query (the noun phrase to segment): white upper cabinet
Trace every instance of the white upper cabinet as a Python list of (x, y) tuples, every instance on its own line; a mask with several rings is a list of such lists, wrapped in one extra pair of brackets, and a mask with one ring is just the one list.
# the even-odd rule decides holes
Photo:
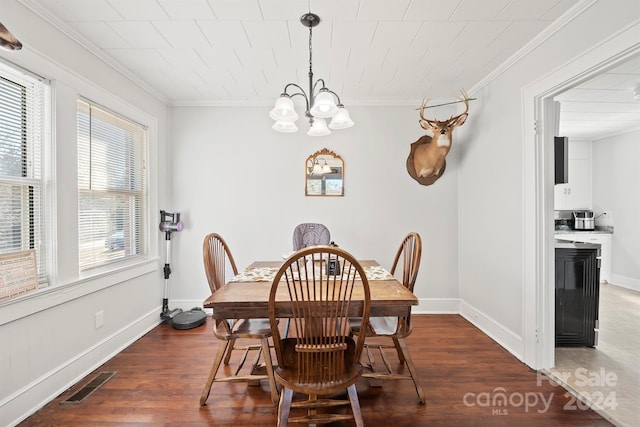
[(554, 210), (591, 210), (593, 205), (592, 200), (592, 177), (591, 154), (591, 141), (575, 141), (569, 140), (568, 149), (568, 184), (558, 184), (554, 186)]

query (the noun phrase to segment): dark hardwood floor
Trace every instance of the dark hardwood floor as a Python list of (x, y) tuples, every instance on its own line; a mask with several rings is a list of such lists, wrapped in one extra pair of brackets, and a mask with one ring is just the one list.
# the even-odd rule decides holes
[[(596, 413), (577, 404), (566, 391), (538, 375), (461, 317), (457, 315), (413, 315), (414, 330), (407, 342), (427, 393), (427, 405), (420, 405), (411, 381), (386, 381), (379, 387), (370, 387), (366, 379), (361, 379), (357, 386), (365, 423), (369, 426), (605, 426), (612, 425)], [(276, 409), (270, 401), (266, 381), (259, 386), (249, 386), (245, 383), (214, 383), (207, 406), (199, 407), (200, 395), (214, 357), (218, 342), (211, 333), (212, 322), (209, 318), (205, 325), (189, 330), (176, 330), (166, 324), (160, 325), (19, 425), (24, 426), (260, 426), (276, 424)], [(80, 403), (62, 403), (99, 373), (116, 371), (114, 376)], [(398, 360), (390, 353), (391, 361)]]

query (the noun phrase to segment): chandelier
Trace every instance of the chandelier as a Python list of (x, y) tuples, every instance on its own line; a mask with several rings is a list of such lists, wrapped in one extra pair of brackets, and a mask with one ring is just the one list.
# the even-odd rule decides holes
[[(326, 87), (323, 78), (313, 82), (312, 55), (312, 28), (320, 24), (320, 18), (312, 13), (306, 13), (300, 19), (301, 23), (309, 29), (309, 86), (308, 93), (300, 86), (294, 83), (289, 83), (284, 87), (284, 91), (276, 101), (274, 107), (269, 114), (272, 119), (276, 121), (272, 127), (276, 131), (288, 133), (298, 131), (295, 122), (299, 117), (294, 108), (292, 97), (301, 96), (305, 99), (306, 107), (305, 114), (309, 119), (310, 127), (307, 134), (311, 136), (321, 136), (331, 134), (330, 129), (343, 129), (351, 127), (354, 123), (335, 92)], [(327, 127), (326, 118), (331, 118), (331, 122)], [(292, 93), (288, 92), (290, 88), (295, 88), (296, 92)]]
[(324, 164), (320, 164), (317, 158), (312, 159), (314, 160), (310, 160), (310, 165), (307, 170), (309, 175), (316, 175), (314, 176), (329, 174), (333, 172), (333, 171), (325, 159), (323, 159)]

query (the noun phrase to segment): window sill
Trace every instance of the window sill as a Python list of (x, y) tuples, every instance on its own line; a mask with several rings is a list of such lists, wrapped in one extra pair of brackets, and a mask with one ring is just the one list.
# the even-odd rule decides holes
[(0, 326), (30, 315), (107, 288), (112, 286), (155, 271), (159, 269), (159, 258), (152, 258), (143, 260), (104, 272), (99, 272), (90, 276), (82, 277), (70, 283), (58, 284), (35, 290), (24, 295), (0, 302)]

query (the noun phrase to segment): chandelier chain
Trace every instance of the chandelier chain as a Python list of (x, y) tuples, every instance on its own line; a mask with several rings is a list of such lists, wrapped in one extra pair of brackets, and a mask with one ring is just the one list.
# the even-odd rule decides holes
[(312, 26), (310, 26), (309, 29), (309, 68), (310, 74), (312, 71)]

